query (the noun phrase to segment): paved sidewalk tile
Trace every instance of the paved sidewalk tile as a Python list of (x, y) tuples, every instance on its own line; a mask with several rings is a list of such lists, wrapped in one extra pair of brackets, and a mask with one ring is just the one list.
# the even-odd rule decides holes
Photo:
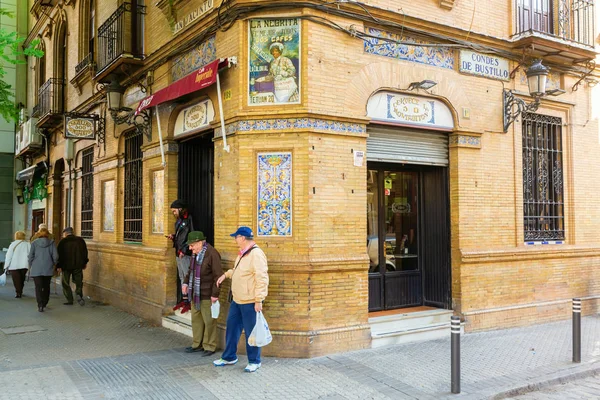
[[(216, 368), (211, 361), (216, 358), (184, 353), (182, 349), (190, 344), (190, 338), (149, 324), (134, 316), (89, 299), (84, 307), (62, 306), (62, 296), (53, 293), (47, 312), (38, 313), (32, 293), (33, 284), (28, 282), (25, 299), (13, 299), (10, 284), (0, 288), (0, 328), (17, 328), (20, 334), (0, 334), (0, 400), (27, 399), (121, 399), (125, 400), (154, 399), (294, 400), (431, 399), (469, 399), (503, 398), (526, 390), (539, 389), (547, 390), (548, 397), (536, 397), (536, 393), (524, 394), (522, 399), (555, 398), (550, 384), (559, 384), (575, 377), (588, 377), (600, 369), (600, 347), (597, 343), (600, 321), (598, 316), (584, 317), (582, 324), (582, 364), (571, 364), (571, 321), (565, 321), (523, 328), (461, 335), (461, 395), (450, 394), (450, 338), (350, 352), (311, 359), (290, 359), (264, 358), (262, 367), (255, 373), (245, 373), (246, 357), (241, 355), (238, 365)], [(580, 398), (600, 398), (600, 385), (591, 379), (577, 388)], [(561, 399), (572, 398), (571, 393), (562, 393)]]

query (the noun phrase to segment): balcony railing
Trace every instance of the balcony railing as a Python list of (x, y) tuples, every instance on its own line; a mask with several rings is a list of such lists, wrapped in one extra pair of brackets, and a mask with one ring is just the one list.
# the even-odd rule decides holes
[(146, 6), (133, 6), (129, 3), (123, 3), (98, 29), (98, 50), (97, 65), (99, 73), (122, 56), (131, 57), (140, 59), (143, 58), (143, 18), (146, 11)]
[(59, 78), (51, 78), (40, 87), (38, 94), (39, 119), (41, 120), (47, 116), (52, 115), (62, 114), (64, 109), (63, 106), (64, 80)]
[(84, 59), (75, 66), (75, 70), (76, 74), (78, 74), (84, 69), (89, 66), (92, 62), (92, 53), (90, 52)]
[(36, 104), (36, 105), (32, 107), (31, 117), (39, 117), (40, 109), (40, 108), (39, 104)]
[(516, 34), (531, 33), (539, 33), (572, 42), (593, 47), (595, 38), (594, 15), (594, 0), (516, 0)]

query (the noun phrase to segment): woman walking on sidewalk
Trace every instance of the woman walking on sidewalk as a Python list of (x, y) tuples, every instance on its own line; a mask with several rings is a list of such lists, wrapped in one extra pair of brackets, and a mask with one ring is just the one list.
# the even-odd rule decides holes
[(29, 242), (25, 240), (26, 236), (25, 232), (21, 231), (17, 231), (15, 234), (15, 239), (9, 246), (5, 262), (5, 269), (11, 273), (13, 283), (16, 293), (15, 298), (21, 298), (24, 286), (25, 279), (28, 268), (28, 256), (31, 246)]
[(37, 303), (39, 312), (43, 312), (49, 301), (50, 289), (50, 284), (54, 271), (54, 266), (58, 261), (58, 252), (54, 241), (49, 239), (49, 231), (43, 227), (37, 232), (38, 237), (31, 245), (31, 249), (28, 258), (31, 270), (30, 276), (34, 278)]

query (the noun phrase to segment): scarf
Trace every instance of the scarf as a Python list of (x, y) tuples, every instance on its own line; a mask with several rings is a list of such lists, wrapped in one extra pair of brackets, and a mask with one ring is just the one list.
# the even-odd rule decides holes
[(205, 242), (200, 253), (197, 254), (193, 261), (193, 267), (189, 277), (188, 287), (191, 288), (191, 295), (194, 306), (196, 310), (200, 310), (200, 286), (201, 268), (207, 247), (207, 243)]

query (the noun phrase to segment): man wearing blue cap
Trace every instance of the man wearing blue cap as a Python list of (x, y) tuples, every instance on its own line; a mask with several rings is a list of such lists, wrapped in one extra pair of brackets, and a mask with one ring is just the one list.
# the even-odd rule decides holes
[(231, 302), (227, 319), (225, 349), (220, 359), (213, 362), (215, 366), (233, 365), (238, 362), (237, 354), (237, 347), (242, 331), (246, 332), (246, 351), (249, 362), (245, 369), (246, 372), (254, 372), (261, 366), (260, 353), (260, 348), (249, 345), (247, 340), (255, 325), (257, 313), (262, 311), (262, 304), (268, 293), (268, 287), (269, 281), (266, 255), (255, 243), (252, 230), (248, 227), (241, 226), (232, 235), (239, 249), (239, 253), (234, 263), (234, 268), (229, 270), (217, 280), (217, 286), (221, 285), (225, 278), (230, 278), (233, 298)]

